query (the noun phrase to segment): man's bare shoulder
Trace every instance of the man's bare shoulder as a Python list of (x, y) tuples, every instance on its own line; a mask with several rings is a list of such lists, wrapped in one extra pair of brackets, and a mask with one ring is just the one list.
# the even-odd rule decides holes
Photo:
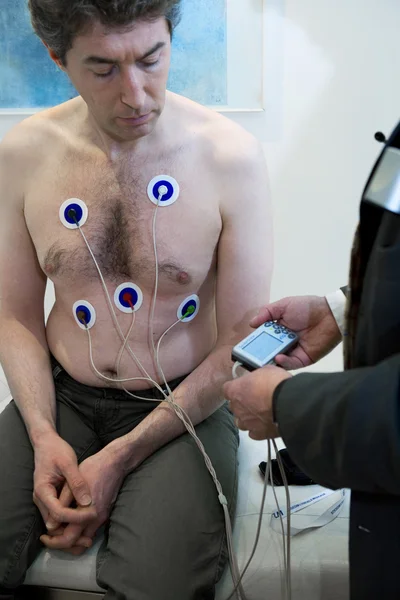
[(25, 119), (9, 130), (0, 143), (0, 161), (4, 167), (20, 173), (20, 177), (29, 176), (38, 165), (43, 164), (44, 157), (49, 154), (49, 148), (56, 149), (58, 144), (65, 138), (65, 134), (68, 129), (68, 122), (76, 111), (70, 101), (61, 105), (41, 111)]
[(192, 138), (194, 143), (198, 144), (219, 167), (231, 170), (249, 161), (258, 160), (262, 152), (261, 146), (257, 139), (242, 127), (230, 119), (219, 113), (181, 96), (174, 94), (169, 94), (169, 100), (176, 118), (180, 125), (193, 134)]

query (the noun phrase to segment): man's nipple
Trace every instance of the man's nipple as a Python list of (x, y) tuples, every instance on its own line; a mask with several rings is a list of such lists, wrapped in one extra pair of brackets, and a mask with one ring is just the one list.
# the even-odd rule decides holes
[(188, 273), (184, 271), (180, 271), (177, 276), (177, 282), (183, 285), (190, 283), (190, 277)]

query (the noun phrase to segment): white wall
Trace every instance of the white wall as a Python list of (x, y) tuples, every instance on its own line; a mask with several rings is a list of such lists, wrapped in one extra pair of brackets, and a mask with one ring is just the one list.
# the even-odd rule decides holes
[[(400, 44), (397, 40), (400, 20), (400, 2), (396, 0), (266, 0), (265, 84), (266, 112), (259, 114), (234, 114), (230, 116), (257, 136), (263, 144), (269, 167), (275, 218), (276, 259), (272, 298), (277, 299), (285, 295), (314, 293), (323, 294), (346, 283), (350, 248), (362, 189), (381, 146), (372, 138), (377, 129), (388, 134), (400, 117)], [(341, 368), (341, 354), (338, 350), (322, 362), (322, 368), (328, 370)], [(0, 116), (0, 136), (18, 121), (18, 117)]]

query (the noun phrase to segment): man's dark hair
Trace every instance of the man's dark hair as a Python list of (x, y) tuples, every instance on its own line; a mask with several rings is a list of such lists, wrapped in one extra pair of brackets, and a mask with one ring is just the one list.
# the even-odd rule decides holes
[(66, 65), (66, 55), (71, 48), (75, 37), (88, 31), (94, 22), (98, 21), (108, 29), (119, 28), (129, 30), (133, 22), (139, 20), (152, 20), (165, 16), (172, 34), (180, 19), (180, 6), (181, 0), (28, 0), (28, 4), (31, 15), (31, 20), (34, 31), (56, 54), (64, 66)]

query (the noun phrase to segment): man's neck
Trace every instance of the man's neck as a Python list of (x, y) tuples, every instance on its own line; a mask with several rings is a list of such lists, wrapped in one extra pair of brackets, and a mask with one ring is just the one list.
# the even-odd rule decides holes
[(101, 151), (105, 154), (110, 162), (117, 162), (125, 156), (137, 156), (149, 154), (150, 150), (159, 144), (164, 134), (164, 112), (160, 115), (154, 128), (150, 133), (135, 140), (126, 140), (120, 139), (105, 131), (100, 128), (93, 117), (86, 108), (85, 128), (92, 143), (99, 147)]

